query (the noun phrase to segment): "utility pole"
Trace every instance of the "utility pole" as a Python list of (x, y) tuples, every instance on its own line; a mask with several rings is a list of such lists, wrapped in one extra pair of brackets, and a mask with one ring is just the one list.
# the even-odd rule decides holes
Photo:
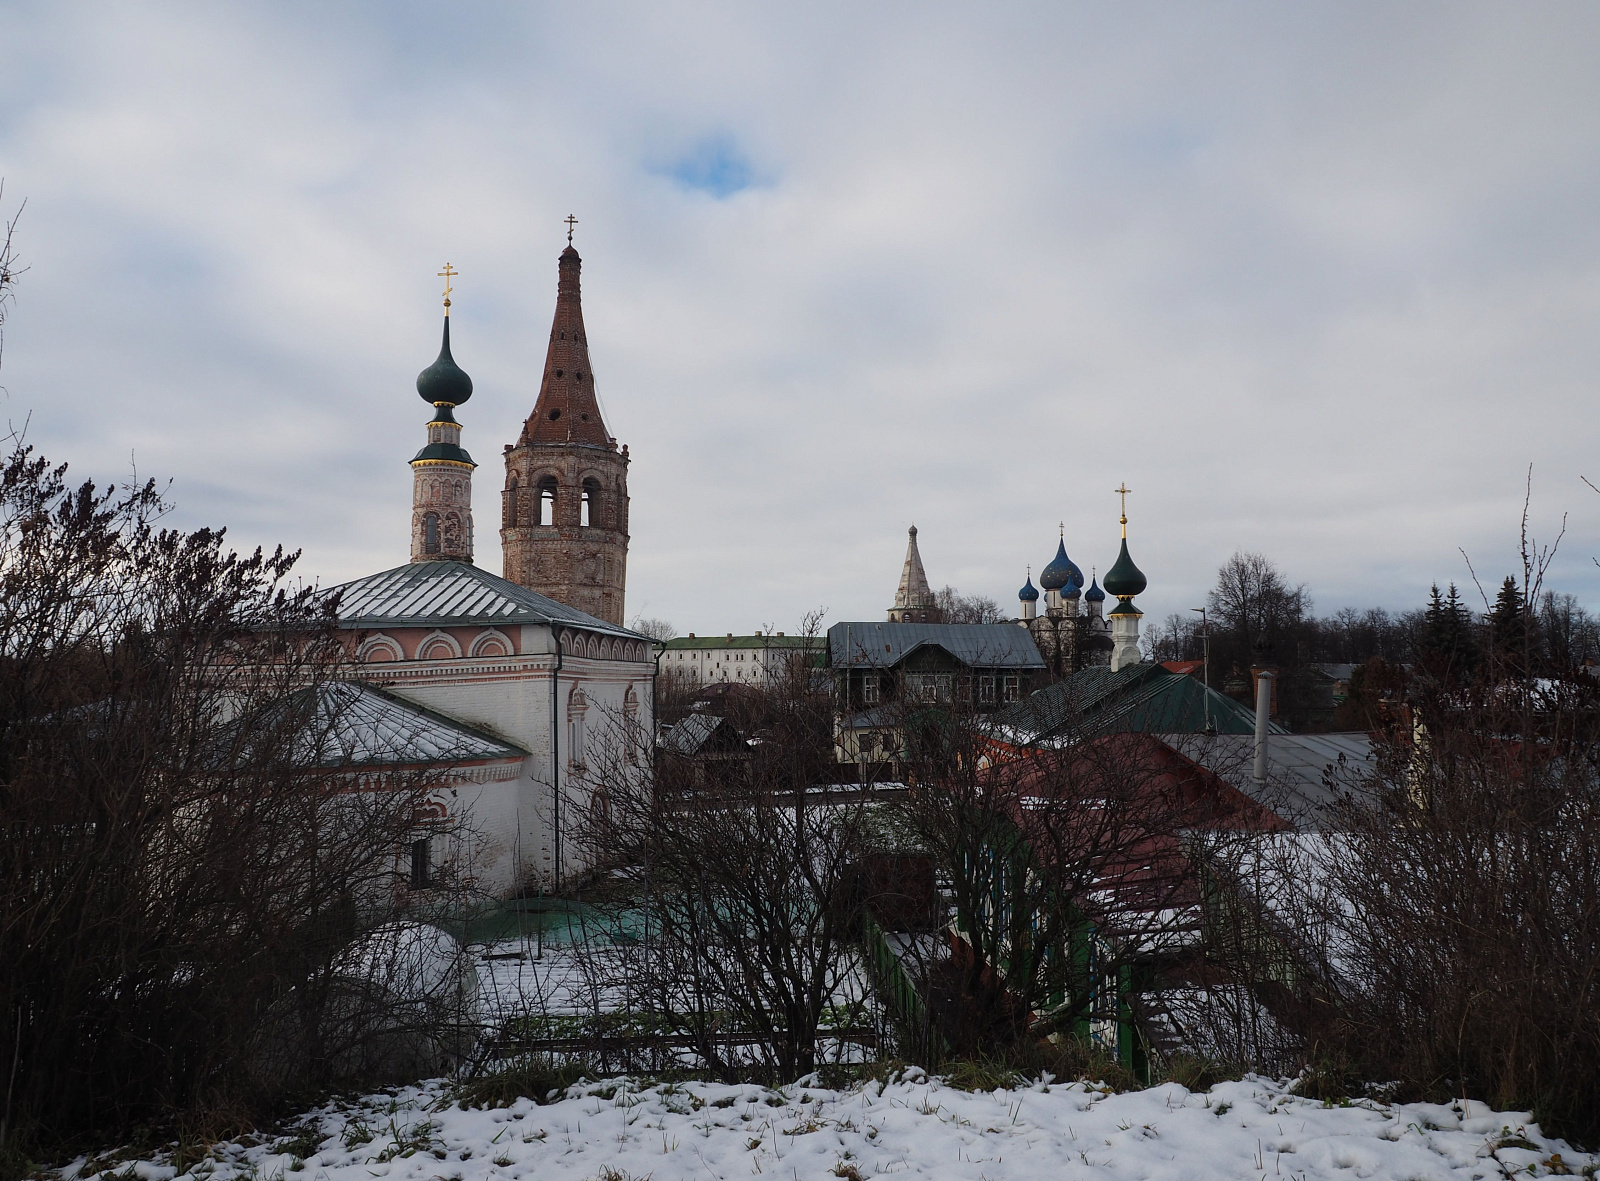
[(1207, 607), (1191, 608), (1191, 611), (1202, 614), (1203, 668), (1203, 681), (1206, 691), (1204, 699), (1205, 721), (1204, 733), (1211, 734), (1215, 732), (1209, 713), (1209, 637)]

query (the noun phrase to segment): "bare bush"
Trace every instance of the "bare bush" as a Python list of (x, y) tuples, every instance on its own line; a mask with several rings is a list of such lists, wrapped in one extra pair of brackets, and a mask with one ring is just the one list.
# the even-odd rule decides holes
[(353, 766), (337, 682), (346, 666), (330, 603), (288, 581), (296, 554), (230, 553), (220, 532), (161, 530), (162, 497), (152, 484), (118, 490), (67, 486), (64, 467), (52, 467), (16, 440), (0, 468), (0, 896), (0, 1011), (7, 1015), (0, 1066), (6, 1079), (0, 1136), (10, 1151), (87, 1134), (122, 1135), (136, 1123), (230, 1121), (261, 1096), (252, 1064), (262, 1024), (275, 1005), (301, 1009), (293, 1084), (314, 1080), (327, 1054), (316, 1015), (335, 956), (355, 934), (389, 912), (404, 889), (399, 851), (413, 830), (426, 785), (412, 771)]
[(948, 902), (949, 943), (924, 942), (922, 966), (945, 1041), (958, 1054), (1005, 1052), (1024, 1041), (1055, 1035), (1088, 1039), (1129, 1020), (1130, 996), (1154, 987), (1157, 974), (1192, 954), (1199, 940), (1198, 891), (1190, 854), (1179, 837), (1213, 845), (1238, 826), (1247, 801), (1213, 791), (1214, 777), (1204, 777), (1159, 741), (1144, 735), (1085, 736), (1048, 747), (1010, 748), (996, 742), (981, 718), (946, 711), (908, 711), (902, 723), (912, 753), (910, 778), (915, 784), (901, 813), (916, 842), (934, 861)]
[(812, 689), (809, 669), (799, 663), (763, 689), (748, 688), (719, 722), (736, 728), (738, 747), (722, 756), (709, 776), (696, 753), (660, 753), (652, 775), (636, 774), (620, 762), (600, 772), (601, 789), (582, 835), (595, 862), (610, 874), (608, 889), (594, 897), (599, 906), (642, 915), (641, 946), (628, 956), (627, 1004), (636, 1027), (687, 1048), (700, 1066), (728, 1079), (748, 1074), (787, 1081), (810, 1071), (830, 1052), (841, 1053), (840, 1029), (863, 1024), (866, 988), (854, 950), (859, 908), (857, 878), (867, 806), (859, 792), (819, 789), (832, 772), (831, 699)]

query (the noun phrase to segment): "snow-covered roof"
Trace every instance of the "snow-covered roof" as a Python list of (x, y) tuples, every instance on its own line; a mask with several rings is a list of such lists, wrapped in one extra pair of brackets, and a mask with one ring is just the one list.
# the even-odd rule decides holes
[(476, 623), (569, 625), (590, 631), (648, 641), (646, 637), (573, 608), (466, 563), (453, 561), (413, 562), (331, 588), (340, 595), (338, 612), (341, 625), (348, 627), (445, 626)]

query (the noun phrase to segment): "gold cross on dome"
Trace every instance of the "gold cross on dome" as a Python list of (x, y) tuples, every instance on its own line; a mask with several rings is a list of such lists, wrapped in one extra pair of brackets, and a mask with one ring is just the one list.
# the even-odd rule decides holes
[(1121, 498), (1121, 524), (1123, 527), (1123, 535), (1126, 536), (1126, 526), (1127, 522), (1126, 511), (1126, 495), (1133, 490), (1127, 488), (1124, 482), (1119, 488), (1114, 490)]
[(574, 226), (579, 223), (575, 216), (569, 214), (568, 218), (562, 220), (568, 225), (568, 240), (570, 246), (572, 243)]
[(459, 274), (447, 261), (442, 271), (437, 275), (445, 279), (444, 298), (444, 306), (447, 310), (451, 307), (450, 295), (452, 291), (451, 279)]

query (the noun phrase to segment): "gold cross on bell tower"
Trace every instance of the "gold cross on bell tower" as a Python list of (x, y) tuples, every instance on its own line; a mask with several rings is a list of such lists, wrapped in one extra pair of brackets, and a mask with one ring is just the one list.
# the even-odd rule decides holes
[(448, 316), (451, 305), (450, 295), (452, 291), (451, 279), (459, 274), (447, 261), (442, 271), (437, 275), (445, 279), (444, 298), (443, 305), (446, 310), (446, 316)]
[(568, 218), (562, 220), (568, 225), (568, 242), (570, 247), (573, 240), (573, 230), (578, 221), (574, 216), (569, 214)]
[(1120, 521), (1122, 528), (1122, 535), (1125, 540), (1126, 537), (1126, 527), (1127, 523), (1126, 510), (1126, 495), (1133, 490), (1126, 488), (1125, 481), (1119, 488), (1114, 490), (1121, 498), (1121, 516)]

